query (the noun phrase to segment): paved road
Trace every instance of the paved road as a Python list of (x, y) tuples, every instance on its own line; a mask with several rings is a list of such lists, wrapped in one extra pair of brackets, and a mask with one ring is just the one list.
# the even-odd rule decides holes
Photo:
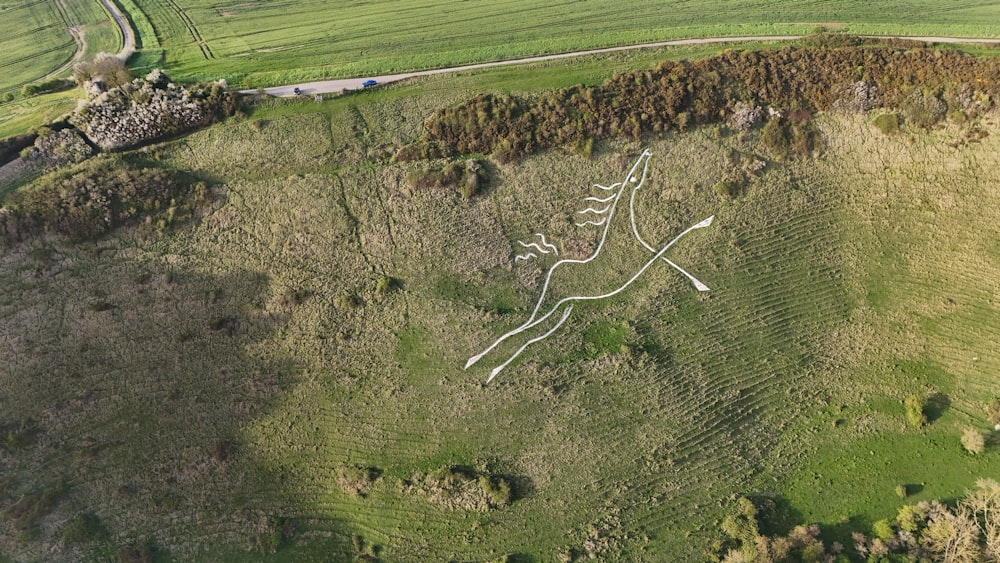
[(124, 15), (119, 9), (115, 3), (109, 0), (101, 0), (101, 2), (110, 13), (121, 30), (123, 38), (123, 48), (116, 56), (124, 62), (135, 52), (135, 35)]
[[(350, 90), (359, 89), (364, 80), (375, 79), (380, 85), (415, 77), (509, 65), (539, 62), (586, 55), (606, 53), (638, 49), (671, 46), (742, 42), (796, 40), (803, 36), (749, 36), (747, 37), (730, 37), (685, 39), (616, 47), (581, 51), (559, 54), (490, 62), (470, 65), (406, 73), (321, 81), (265, 88), (263, 92), (275, 96), (293, 96), (296, 86), (305, 95), (339, 92), (346, 89)], [(941, 37), (895, 37), (901, 39), (940, 43), (976, 43), (999, 44), (1000, 39), (984, 39)], [(244, 90), (243, 93), (253, 93), (257, 90)]]

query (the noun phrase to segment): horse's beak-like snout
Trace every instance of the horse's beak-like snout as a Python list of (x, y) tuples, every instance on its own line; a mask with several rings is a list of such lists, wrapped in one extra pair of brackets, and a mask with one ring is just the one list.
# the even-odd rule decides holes
[(640, 183), (644, 180), (650, 160), (652, 155), (647, 148), (640, 156), (630, 170), (628, 175), (626, 178), (626, 185), (636, 185)]

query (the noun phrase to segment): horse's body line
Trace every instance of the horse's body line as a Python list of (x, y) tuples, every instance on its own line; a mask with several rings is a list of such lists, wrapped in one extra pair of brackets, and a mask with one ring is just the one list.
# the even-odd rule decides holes
[[(584, 259), (562, 259), (555, 263), (548, 271), (539, 297), (535, 307), (529, 317), (523, 324), (502, 336), (480, 353), (467, 360), (466, 369), (471, 366), (505, 340), (535, 325), (535, 319), (547, 294), (548, 289), (552, 276), (556, 269), (565, 264), (586, 264), (597, 258), (605, 243), (616, 208), (624, 191), (626, 182), (612, 184), (620, 187), (608, 209), (608, 215), (603, 219), (604, 227), (599, 244), (592, 255)], [(627, 178), (633, 178), (636, 167), (645, 159), (646, 164), (651, 154), (647, 149), (642, 154), (640, 158), (629, 172)], [(596, 183), (595, 186), (604, 189), (608, 189)]]
[[(549, 312), (537, 319), (519, 327), (501, 337), (494, 346), (503, 340), (540, 324), (557, 311), (559, 307), (566, 303), (581, 301), (599, 300), (614, 296), (624, 290), (643, 274), (653, 263), (662, 258), (666, 251), (684, 236), (693, 230), (709, 226), (715, 216), (710, 217), (688, 228), (677, 236), (661, 249), (637, 272), (619, 288), (605, 294), (593, 296), (572, 296), (563, 298), (556, 303)], [(487, 351), (492, 350), (492, 346)]]
[[(630, 218), (632, 231), (636, 239), (649, 251), (655, 253), (656, 249), (646, 242), (639, 233), (635, 217), (635, 201), (638, 189), (632, 191), (630, 199)], [(706, 285), (682, 268), (670, 260), (664, 257), (664, 261), (689, 279), (699, 291), (707, 291), (711, 290)]]
[(526, 349), (532, 344), (545, 339), (561, 327), (570, 314), (573, 308), (571, 304), (564, 312), (562, 317), (557, 324), (544, 334), (528, 341), (523, 345), (510, 357), (502, 364), (493, 369), (486, 382), (488, 383), (501, 371), (522, 353)]
[[(687, 228), (658, 250), (649, 245), (639, 234), (635, 218), (635, 197), (645, 181), (651, 154), (649, 150), (645, 150), (629, 171), (625, 181), (613, 184), (610, 188), (595, 183), (596, 188), (607, 190), (618, 188), (618, 193), (606, 198), (587, 198), (587, 200), (603, 203), (610, 202), (602, 211), (591, 207), (577, 213), (607, 214), (599, 220), (575, 224), (581, 226), (591, 225), (604, 226), (598, 245), (591, 255), (583, 259), (561, 259), (548, 270), (537, 302), (530, 316), (523, 324), (499, 337), (487, 348), (467, 361), (466, 369), (472, 365), (508, 338), (535, 327), (544, 322), (564, 305), (570, 304), (554, 327), (541, 336), (529, 340), (519, 348), (502, 364), (492, 370), (487, 383), (531, 345), (545, 339), (564, 324), (571, 312), (575, 302), (605, 299), (624, 291), (652, 265), (661, 259), (687, 277), (699, 291), (709, 291), (707, 287), (679, 266), (665, 257), (665, 253), (684, 236), (693, 230), (712, 225), (713, 215)], [(538, 316), (546, 297), (553, 274), (557, 268), (565, 264), (586, 264), (596, 259), (603, 249), (616, 211), (626, 187), (632, 185), (629, 214), (632, 232), (638, 242), (655, 255), (617, 289), (600, 295), (565, 297), (559, 300), (542, 316)], [(527, 244), (517, 241), (524, 247), (534, 247), (545, 253), (536, 243)], [(551, 246), (541, 234), (536, 234), (547, 248)], [(643, 165), (641, 178), (635, 174), (641, 163)]]

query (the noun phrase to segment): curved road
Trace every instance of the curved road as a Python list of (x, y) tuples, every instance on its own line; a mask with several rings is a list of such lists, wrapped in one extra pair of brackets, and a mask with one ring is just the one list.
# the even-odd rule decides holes
[[(579, 56), (648, 48), (671, 46), (762, 41), (778, 41), (799, 39), (804, 36), (745, 36), (743, 37), (729, 37), (685, 39), (581, 51), (500, 61), (406, 73), (377, 76), (321, 81), (273, 87), (263, 89), (266, 94), (283, 97), (294, 96), (296, 87), (305, 95), (333, 93), (361, 88), (361, 82), (372, 78), (380, 85), (415, 77), (509, 65), (539, 62)], [(870, 36), (874, 38), (895, 39), (903, 39), (936, 43), (967, 43), (1000, 44), (1000, 39), (984, 39), (945, 37), (888, 36)], [(251, 94), (258, 90), (243, 90), (242, 93)]]
[(116, 55), (122, 62), (126, 62), (129, 57), (135, 52), (135, 34), (122, 12), (114, 2), (110, 0), (100, 0), (102, 4), (110, 13), (122, 32), (123, 42), (123, 46), (120, 52)]

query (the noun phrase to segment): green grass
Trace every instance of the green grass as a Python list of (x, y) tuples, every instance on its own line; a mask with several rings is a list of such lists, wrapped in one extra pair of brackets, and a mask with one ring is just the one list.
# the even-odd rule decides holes
[(66, 91), (36, 96), (25, 99), (21, 99), (8, 103), (0, 104), (0, 138), (20, 134), (55, 120), (71, 112), (77, 106), (77, 101), (84, 96), (79, 88)]
[(97, 0), (87, 0), (78, 2), (20, 0), (0, 6), (0, 87), (0, 94), (19, 89), (24, 84), (39, 80), (72, 60), (78, 48), (73, 36), (68, 31), (68, 27), (77, 27), (86, 47), (81, 56), (91, 57), (98, 52), (117, 52), (121, 45), (120, 32), (110, 19), (109, 15)]
[[(996, 7), (969, 0), (943, 9), (928, 0), (895, 0), (889, 4), (867, 5), (850, 2), (803, 2), (790, 7), (767, 0), (736, 2), (729, 0), (698, 0), (666, 9), (652, 4), (603, 0), (597, 2), (548, 4), (525, 0), (471, 6), (454, 0), (433, 3), (399, 0), (377, 4), (333, 4), (316, 0), (286, 4), (253, 3), (212, 5), (200, 0), (128, 0), (136, 3), (150, 23), (165, 53), (165, 66), (182, 78), (212, 79), (223, 77), (245, 86), (270, 85), (330, 77), (353, 77), (594, 48), (693, 37), (806, 34), (819, 25), (860, 34), (938, 35), (970, 37), (1000, 37), (1000, 26), (989, 24), (1000, 15)], [(152, 39), (147, 29), (139, 33)]]
[[(78, 247), (43, 238), (0, 254), (0, 302), (9, 361), (0, 375), (0, 425), (27, 419), (39, 421), (39, 439), (5, 458), (3, 506), (65, 478), (67, 506), (97, 516), (117, 543), (147, 540), (179, 560), (345, 559), (357, 534), (389, 561), (485, 560), (516, 552), (544, 562), (593, 538), (604, 560), (697, 560), (712, 537), (732, 493), (762, 493), (779, 497), (792, 518), (822, 522), (842, 539), (853, 525), (892, 516), (900, 501), (893, 488), (913, 484), (912, 499), (949, 498), (1000, 468), (996, 447), (975, 458), (962, 452), (958, 439), (965, 424), (982, 426), (981, 404), (996, 387), (996, 296), (1000, 265), (995, 236), (1000, 125), (989, 120), (983, 142), (952, 149), (958, 127), (883, 136), (866, 118), (843, 116), (822, 119), (829, 147), (821, 159), (777, 165), (733, 201), (716, 195), (711, 187), (728, 172), (730, 150), (759, 153), (754, 136), (717, 138), (707, 129), (647, 142), (656, 158), (638, 203), (644, 236), (657, 243), (712, 213), (717, 223), (690, 235), (669, 254), (714, 290), (701, 295), (667, 266), (653, 268), (620, 298), (578, 307), (562, 329), (525, 352), (492, 385), (482, 385), (490, 369), (523, 341), (506, 343), (468, 371), (464, 360), (524, 319), (534, 305), (542, 263), (513, 264), (516, 242), (543, 231), (569, 257), (593, 248), (596, 232), (572, 227), (572, 217), (593, 183), (618, 181), (639, 144), (599, 143), (591, 161), (555, 149), (510, 166), (490, 163), (492, 184), (469, 203), (450, 189), (413, 190), (403, 180), (409, 165), (384, 165), (391, 148), (414, 139), (431, 109), (514, 79), (525, 90), (598, 79), (595, 59), (572, 66), (544, 65), (512, 75), (508, 69), (429, 79), (317, 103), (280, 103), (127, 158), (182, 169), (224, 186), (198, 219), (162, 236), (137, 229)], [(486, 467), (515, 484), (515, 502), (489, 514), (450, 511), (404, 489), (401, 480), (451, 464)], [(617, 244), (584, 276), (557, 280), (560, 296), (631, 271), (641, 254)], [(39, 536), (27, 542), (0, 533), (0, 552), (21, 560), (58, 555), (58, 515), (40, 516)], [(922, 432), (906, 428), (901, 399), (911, 392), (944, 394), (949, 403)], [(344, 466), (376, 467), (383, 472), (364, 498), (345, 493), (336, 479)], [(280, 517), (296, 521), (296, 532), (274, 556), (246, 551)], [(225, 462), (212, 455), (221, 440), (236, 444)], [(402, 282), (397, 292), (378, 292), (386, 275)], [(235, 319), (233, 332), (211, 330), (220, 318)]]

